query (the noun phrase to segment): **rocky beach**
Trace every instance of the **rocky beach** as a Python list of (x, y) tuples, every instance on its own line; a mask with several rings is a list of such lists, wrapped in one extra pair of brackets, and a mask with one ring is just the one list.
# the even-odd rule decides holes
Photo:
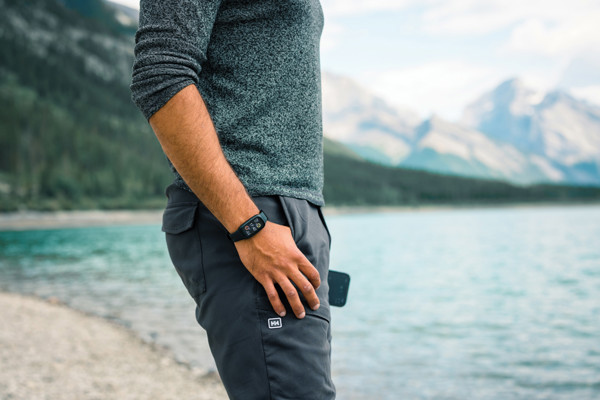
[(208, 400), (228, 399), (217, 375), (194, 369), (185, 364), (177, 362), (168, 351), (158, 346), (146, 343), (126, 328), (107, 320), (71, 309), (56, 300), (47, 300), (10, 293), (0, 292), (0, 362), (2, 369), (0, 376), (0, 398), (29, 400), (42, 399), (52, 400), (91, 399), (151, 399), (160, 400), (190, 398)]

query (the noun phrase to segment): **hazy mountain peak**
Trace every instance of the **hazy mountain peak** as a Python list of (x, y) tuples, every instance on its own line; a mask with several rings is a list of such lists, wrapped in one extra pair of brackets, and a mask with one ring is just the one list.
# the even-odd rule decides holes
[(515, 92), (529, 90), (522, 79), (518, 77), (512, 77), (507, 79), (499, 84), (494, 90), (494, 92), (508, 92), (506, 91)]
[(327, 137), (345, 143), (363, 157), (377, 162), (397, 164), (410, 150), (414, 134), (414, 129), (421, 120), (415, 112), (395, 108), (389, 104), (382, 98), (374, 94), (350, 78), (326, 71), (322, 75), (323, 117), (324, 132)]
[(465, 125), (479, 130), (494, 140), (509, 143), (522, 151), (534, 151), (536, 146), (531, 133), (532, 119), (535, 114), (535, 108), (543, 99), (543, 93), (530, 88), (521, 79), (513, 78), (503, 82), (495, 88), (479, 97), (476, 101), (467, 106), (464, 112), (462, 122)]
[(521, 79), (515, 78), (504, 82), (494, 91), (496, 104), (504, 103), (508, 105), (512, 113), (516, 115), (531, 115), (534, 106), (540, 102), (543, 98), (543, 93), (539, 91), (527, 87)]
[(510, 145), (496, 142), (477, 130), (448, 121), (438, 116), (434, 115), (420, 125), (417, 129), (419, 140), (413, 151), (401, 164), (410, 167), (460, 175), (516, 180), (522, 183), (530, 182), (544, 177), (534, 165), (520, 152)]
[(475, 126), (482, 120), (488, 118), (490, 114), (499, 113), (510, 114), (514, 116), (530, 116), (534, 112), (533, 107), (542, 101), (544, 94), (527, 86), (520, 78), (512, 78), (501, 83), (497, 87), (481, 96), (465, 108), (462, 120), (466, 125)]
[(465, 122), (496, 141), (509, 144), (527, 155), (551, 179), (566, 179), (581, 183), (600, 182), (600, 108), (575, 98), (564, 91), (556, 90), (543, 94), (528, 87), (521, 81), (512, 79), (502, 83), (498, 87), (482, 96), (465, 110)]
[(568, 104), (572, 107), (580, 109), (584, 109), (587, 111), (600, 112), (600, 107), (583, 100), (578, 99), (566, 92), (561, 90), (555, 90), (547, 93), (544, 97), (542, 101), (538, 104), (537, 108), (541, 108), (550, 107), (555, 104), (560, 102)]
[(360, 84), (351, 78), (328, 71), (324, 71), (322, 75), (323, 106), (329, 114), (334, 113), (361, 109), (367, 107), (375, 107), (387, 113), (397, 115), (403, 119), (406, 124), (413, 126), (419, 123), (420, 118), (417, 113), (407, 109), (398, 108), (390, 105), (382, 98), (373, 94), (370, 90)]
[(450, 122), (439, 115), (439, 114), (434, 113), (425, 121), (429, 122), (430, 125), (438, 125), (449, 124)]
[(554, 91), (547, 94), (544, 99), (536, 108), (536, 119), (533, 127), (534, 132), (540, 143), (544, 154), (564, 165), (572, 166), (584, 163), (593, 163), (600, 164), (600, 108), (578, 100), (563, 91)]

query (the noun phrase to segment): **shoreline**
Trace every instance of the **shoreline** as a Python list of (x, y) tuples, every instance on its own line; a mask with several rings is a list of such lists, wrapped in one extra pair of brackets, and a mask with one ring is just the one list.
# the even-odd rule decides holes
[[(50, 212), (36, 211), (27, 211), (4, 213), (0, 213), (0, 231), (15, 231), (38, 230), (94, 227), (124, 225), (159, 225), (162, 221), (163, 209), (158, 210), (87, 210)], [(323, 206), (323, 211), (326, 216), (351, 214), (412, 212), (428, 212), (473, 209), (489, 209), (522, 208), (600, 206), (600, 202), (524, 202), (485, 204), (481, 203), (473, 204), (458, 204), (383, 206)]]
[(86, 210), (84, 211), (60, 211), (54, 212), (28, 211), (4, 213), (0, 213), (0, 231), (44, 230), (47, 229), (80, 228), (95, 226), (136, 225), (147, 225), (160, 224), (162, 220), (162, 214), (163, 210)]
[(368, 213), (390, 213), (413, 212), (430, 212), (477, 209), (495, 209), (518, 208), (572, 207), (587, 206), (600, 206), (600, 202), (557, 202), (525, 202), (503, 203), (482, 203), (442, 204), (405, 205), (399, 206), (333, 206), (329, 207), (325, 206), (323, 209), (325, 215), (357, 214)]
[(191, 393), (203, 400), (218, 400), (228, 398), (217, 374), (194, 368), (177, 360), (169, 350), (154, 343), (145, 342), (131, 330), (115, 322), (71, 308), (55, 298), (45, 299), (31, 295), (0, 291), (0, 306), (3, 310), (3, 322), (0, 326), (0, 358), (3, 364), (3, 372), (0, 376), (0, 398), (27, 399), (31, 398), (60, 399), (87, 398), (104, 398), (137, 399), (141, 398), (166, 399), (186, 398)]

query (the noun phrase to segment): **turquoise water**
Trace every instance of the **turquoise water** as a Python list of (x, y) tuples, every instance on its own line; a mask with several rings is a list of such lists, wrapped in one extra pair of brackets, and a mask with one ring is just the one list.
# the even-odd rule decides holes
[[(352, 274), (351, 292), (347, 307), (333, 310), (333, 371), (340, 399), (600, 399), (600, 206), (450, 210), (329, 216), (328, 222), (333, 238), (331, 267)], [(143, 338), (170, 347), (179, 359), (202, 368), (214, 368), (201, 329), (195, 324), (193, 304), (168, 259), (163, 237), (158, 226), (117, 227), (23, 232), (0, 232), (0, 289), (56, 297), (81, 310), (113, 319), (135, 330)]]

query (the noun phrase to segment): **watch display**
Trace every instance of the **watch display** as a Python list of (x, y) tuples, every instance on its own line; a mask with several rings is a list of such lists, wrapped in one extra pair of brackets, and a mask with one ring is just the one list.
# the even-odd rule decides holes
[(267, 217), (265, 213), (261, 210), (258, 214), (252, 217), (241, 225), (237, 230), (229, 235), (232, 240), (236, 241), (249, 238), (253, 236), (261, 230), (265, 225), (267, 221)]

